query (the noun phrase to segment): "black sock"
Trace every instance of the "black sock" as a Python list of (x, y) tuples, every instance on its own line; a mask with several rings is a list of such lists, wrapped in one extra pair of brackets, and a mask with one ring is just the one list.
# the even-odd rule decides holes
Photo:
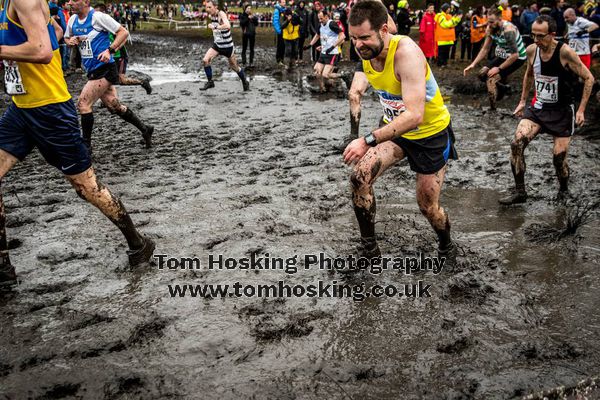
[(82, 134), (84, 141), (89, 147), (91, 144), (91, 139), (94, 121), (93, 113), (86, 113), (81, 115), (81, 124)]
[(118, 115), (124, 120), (132, 124), (142, 132), (145, 132), (147, 129), (146, 125), (128, 108), (127, 109), (124, 113)]

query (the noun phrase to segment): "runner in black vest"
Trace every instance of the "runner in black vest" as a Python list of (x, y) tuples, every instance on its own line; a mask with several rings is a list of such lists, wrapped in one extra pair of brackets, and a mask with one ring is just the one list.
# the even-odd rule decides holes
[[(537, 18), (532, 26), (532, 37), (535, 43), (527, 47), (527, 69), (523, 82), (521, 101), (515, 110), (514, 114), (522, 117), (511, 145), (511, 165), (516, 185), (516, 192), (498, 201), (506, 205), (525, 202), (527, 198), (524, 179), (525, 171), (524, 149), (539, 132), (549, 133), (554, 136), (553, 160), (560, 186), (559, 199), (568, 193), (569, 169), (566, 160), (567, 150), (576, 125), (581, 126), (584, 122), (584, 113), (594, 82), (593, 76), (581, 61), (573, 49), (555, 40), (556, 22), (548, 16), (543, 15)], [(577, 111), (575, 114), (572, 94), (568, 82), (576, 81), (575, 74), (585, 81), (583, 93)], [(535, 94), (532, 103), (526, 107), (527, 97), (533, 83)]]

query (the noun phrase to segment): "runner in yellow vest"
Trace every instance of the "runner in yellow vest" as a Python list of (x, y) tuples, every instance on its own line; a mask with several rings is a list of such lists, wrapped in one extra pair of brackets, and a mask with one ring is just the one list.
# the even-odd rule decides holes
[(360, 84), (360, 96), (352, 97), (350, 101), (356, 103), (350, 106), (360, 108), (360, 99), (370, 84), (378, 95), (383, 109), (382, 126), (351, 142), (344, 151), (344, 161), (348, 164), (356, 163), (351, 178), (354, 208), (360, 229), (362, 245), (359, 251), (360, 255), (371, 259), (379, 257), (381, 253), (375, 238), (375, 199), (373, 189), (374, 182), (385, 170), (406, 157), (412, 170), (417, 173), (416, 191), (419, 208), (431, 224), (439, 239), (438, 257), (445, 259), (446, 267), (451, 267), (455, 264), (456, 246), (451, 240), (449, 217), (438, 202), (448, 159), (455, 159), (454, 138), (450, 122), (450, 115), (443, 101), (438, 85), (420, 48), (407, 36), (392, 36), (388, 31), (386, 9), (380, 2), (364, 1), (355, 5), (349, 20), (349, 34), (358, 53), (363, 61), (355, 75), (354, 81)]

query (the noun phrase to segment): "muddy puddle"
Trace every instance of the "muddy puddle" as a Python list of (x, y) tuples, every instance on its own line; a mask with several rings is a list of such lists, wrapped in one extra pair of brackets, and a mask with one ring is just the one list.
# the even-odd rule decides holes
[[(323, 253), (328, 258), (353, 254), (359, 235), (350, 199), (349, 168), (343, 164), (339, 148), (350, 128), (347, 102), (336, 93), (316, 96), (310, 92), (307, 65), (290, 74), (267, 64), (249, 72), (252, 90), (245, 93), (222, 59), (215, 63), (216, 89), (201, 93), (200, 60), (209, 43), (188, 39), (136, 35), (131, 49), (133, 69), (153, 76), (154, 92), (149, 96), (139, 87), (119, 87), (120, 98), (156, 127), (155, 147), (147, 151), (139, 143), (139, 133), (103, 109), (97, 109), (94, 136), (95, 167), (102, 180), (120, 196), (138, 227), (157, 241), (157, 254), (202, 259), (202, 268), (195, 270), (151, 270), (131, 272), (126, 269), (125, 243), (117, 230), (94, 209), (79, 199), (57, 171), (46, 165), (37, 151), (13, 169), (3, 181), (11, 256), (23, 283), (13, 292), (0, 297), (0, 399), (70, 399), (246, 399), (463, 399), (568, 398), (587, 392), (590, 399), (600, 397), (593, 378), (600, 373), (599, 226), (595, 210), (584, 207), (599, 200), (598, 137), (574, 136), (569, 156), (572, 200), (557, 204), (550, 136), (541, 136), (528, 146), (526, 180), (530, 197), (526, 205), (502, 208), (496, 201), (512, 183), (508, 158), (510, 143), (517, 121), (509, 115), (516, 96), (502, 102), (499, 112), (489, 113), (483, 95), (462, 97), (451, 92), (456, 81), (447, 70), (437, 79), (447, 92), (460, 159), (450, 165), (441, 202), (448, 211), (460, 250), (457, 270), (414, 275), (395, 270), (347, 275), (298, 263), (298, 270), (209, 270), (204, 262), (211, 256), (238, 259), (253, 255), (287, 258)], [(401, 162), (376, 182), (378, 236), (384, 257), (435, 255), (435, 235), (415, 204), (415, 175)], [(430, 298), (267, 298), (170, 297), (169, 284), (277, 284), (280, 280), (291, 286), (317, 283), (357, 285), (430, 285)], [(381, 109), (370, 94), (363, 101), (363, 128), (376, 126)], [(560, 234), (582, 213), (584, 222), (574, 233)], [(71, 93), (78, 93), (84, 80), (70, 76)], [(270, 51), (258, 48), (256, 64), (271, 58)]]

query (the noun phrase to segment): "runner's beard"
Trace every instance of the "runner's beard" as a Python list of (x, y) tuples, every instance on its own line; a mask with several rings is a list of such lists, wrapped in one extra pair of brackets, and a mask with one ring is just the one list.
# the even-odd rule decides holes
[(377, 35), (379, 43), (377, 47), (363, 46), (361, 50), (355, 47), (357, 53), (361, 59), (366, 60), (370, 60), (375, 58), (383, 51), (384, 47), (384, 42), (381, 36), (378, 31)]

